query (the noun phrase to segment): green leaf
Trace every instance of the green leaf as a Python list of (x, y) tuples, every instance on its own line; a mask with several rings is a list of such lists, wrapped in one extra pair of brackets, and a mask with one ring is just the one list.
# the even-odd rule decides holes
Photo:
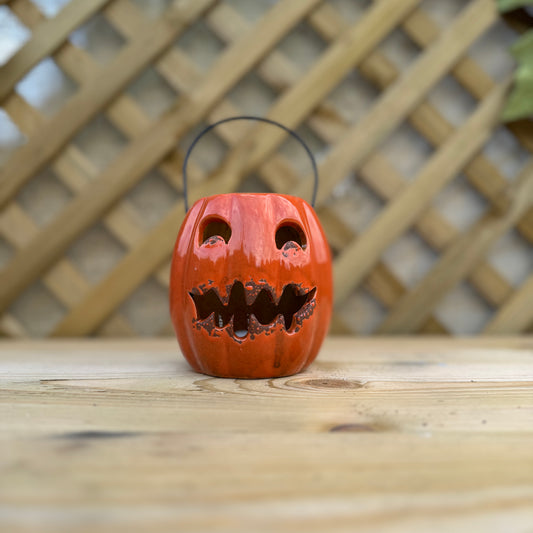
[(515, 84), (507, 101), (502, 114), (502, 120), (506, 122), (533, 116), (533, 67), (520, 67), (515, 78)]
[(511, 49), (511, 53), (519, 63), (524, 63), (533, 64), (533, 30), (530, 30), (525, 33), (512, 45)]
[(505, 12), (509, 11), (523, 7), (533, 5), (533, 0), (497, 0), (497, 5), (500, 12)]
[(518, 62), (518, 66), (514, 75), (514, 85), (502, 114), (502, 121), (510, 121), (533, 116), (533, 29), (521, 36), (521, 38), (511, 47), (511, 52)]

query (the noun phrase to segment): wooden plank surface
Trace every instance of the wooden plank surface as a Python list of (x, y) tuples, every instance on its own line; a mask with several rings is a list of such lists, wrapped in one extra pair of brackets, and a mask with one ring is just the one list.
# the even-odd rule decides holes
[(328, 339), (317, 361), (304, 374), (272, 380), (234, 380), (213, 378), (193, 373), (181, 357), (174, 340), (101, 341), (13, 341), (0, 343), (0, 530), (11, 531), (385, 531), (532, 531), (533, 511), (533, 337), (450, 340), (434, 339)]

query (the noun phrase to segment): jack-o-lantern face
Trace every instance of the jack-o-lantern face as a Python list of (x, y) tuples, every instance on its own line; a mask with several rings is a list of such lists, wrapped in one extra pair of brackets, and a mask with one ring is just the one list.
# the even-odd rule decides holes
[(332, 281), (330, 252), (320, 224), (313, 209), (300, 198), (274, 194), (235, 194), (218, 195), (198, 200), (188, 213), (179, 232), (173, 256), (170, 285), (170, 310), (179, 343), (185, 357), (196, 371), (222, 377), (247, 378), (275, 377), (293, 374), (301, 370), (313, 361), (327, 332), (332, 308)]

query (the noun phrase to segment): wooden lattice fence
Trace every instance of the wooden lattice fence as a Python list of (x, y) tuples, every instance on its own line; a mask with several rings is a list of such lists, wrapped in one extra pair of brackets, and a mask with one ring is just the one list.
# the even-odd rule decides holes
[[(472, 57), (471, 48), (501, 22), (492, 0), (439, 3), (451, 6), (445, 23), (434, 18), (432, 6), (415, 0), (246, 2), (205, 0), (143, 3), (153, 11), (167, 4), (155, 18), (133, 0), (73, 0), (52, 18), (47, 18), (31, 0), (11, 0), (0, 6), (32, 32), (28, 40), (0, 70), (0, 103), (11, 127), (25, 137), (7, 154), (0, 176), (0, 329), (5, 336), (170, 334), (166, 308), (170, 252), (184, 213), (181, 180), (183, 154), (194, 133), (207, 123), (242, 112), (260, 114), (297, 129), (317, 153), (321, 178), (317, 207), (334, 254), (336, 312), (332, 330), (338, 333), (519, 333), (533, 330), (533, 158), (533, 132), (526, 120), (504, 129), (498, 119), (511, 80), (507, 72), (490, 74)], [(228, 123), (216, 129), (191, 164), (192, 198), (236, 189), (276, 191), (310, 198), (311, 182), (305, 159), (280, 131), (264, 124)], [(69, 95), (44, 112), (24, 94), (24, 82), (44, 60), (51, 61), (72, 86)], [(458, 287), (481, 307), (479, 322), (462, 329), (449, 320), (439, 307)], [(439, 200), (450, 186), (478, 199), (476, 215), (468, 224), (455, 224), (439, 210)], [(75, 31), (97, 18), (117, 45), (102, 60)], [(510, 234), (521, 252), (506, 259), (523, 262), (522, 272), (512, 279), (490, 257), (495, 244)], [(395, 267), (394, 246), (409, 234), (429, 258), (423, 268), (407, 263), (408, 274)], [(452, 84), (467, 103), (458, 115), (439, 108), (432, 95), (440, 84)], [(386, 147), (404, 128), (416, 143), (396, 146), (397, 159)], [(505, 170), (491, 154), (490, 146), (503, 147), (510, 146)], [(135, 83), (148, 72), (157, 87), (143, 96)], [(412, 54), (402, 63), (395, 59), (399, 43)], [(85, 142), (91, 131), (99, 143), (94, 154)], [(422, 158), (416, 165), (404, 161), (411, 150)], [(461, 317), (472, 308), (456, 306), (451, 311)], [(99, 131), (100, 127), (114, 132), (115, 144)]]

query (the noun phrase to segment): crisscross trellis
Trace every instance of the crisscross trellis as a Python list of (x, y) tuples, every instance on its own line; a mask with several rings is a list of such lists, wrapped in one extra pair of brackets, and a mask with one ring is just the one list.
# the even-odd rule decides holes
[[(352, 22), (335, 2), (300, 0), (272, 3), (257, 20), (248, 20), (236, 2), (205, 0), (171, 2), (162, 15), (152, 21), (132, 0), (73, 0), (54, 18), (47, 20), (30, 0), (12, 0), (6, 5), (32, 33), (31, 38), (0, 71), (0, 105), (28, 140), (9, 157), (0, 174), (0, 235), (12, 249), (0, 274), (1, 331), (8, 336), (35, 334), (20, 308), (22, 299), (31, 303), (36, 282), (60, 305), (61, 313), (44, 333), (55, 335), (129, 335), (139, 333), (124, 312), (124, 304), (148, 279), (167, 289), (170, 252), (183, 214), (180, 166), (187, 140), (196, 126), (245, 111), (231, 94), (244, 78), (252, 76), (273, 95), (264, 115), (297, 129), (319, 146), (321, 186), (316, 206), (335, 254), (335, 332), (358, 332), (358, 316), (351, 311), (350, 300), (357, 291), (364, 290), (387, 311), (372, 331), (383, 333), (449, 333), (449, 329), (435, 312), (441, 301), (459, 284), (466, 281), (491, 313), (479, 330), (503, 334), (525, 332), (533, 328), (533, 275), (514, 286), (486, 257), (494, 245), (506, 232), (517, 232), (530, 254), (533, 240), (533, 160), (528, 160), (518, 174), (508, 179), (482, 149), (498, 129), (498, 118), (510, 80), (492, 78), (469, 56), (469, 48), (499, 20), (492, 0), (471, 0), (442, 29), (418, 0), (381, 0), (370, 4)], [(284, 133), (263, 124), (229, 123), (214, 132), (228, 149), (213, 170), (192, 164), (192, 198), (238, 188), (250, 176), (267, 190), (310, 197), (308, 167), (301, 168), (286, 148)], [(46, 117), (18, 93), (15, 85), (42, 60), (48, 56), (79, 87), (54, 116)], [(67, 250), (98, 223), (126, 250), (103, 278), (91, 283), (70, 257)], [(407, 287), (383, 257), (388, 247), (412, 229), (437, 258), (415, 285)], [(72, 197), (51, 220), (40, 226), (21, 207), (20, 194), (47, 167)], [(435, 208), (434, 200), (460, 175), (486, 203), (485, 214), (464, 230), (456, 228)], [(146, 228), (127, 195), (151, 170), (160, 174), (176, 193), (177, 201), (154, 226)], [(408, 124), (433, 150), (413, 178), (405, 179), (383, 149), (383, 143), (404, 124)], [(103, 170), (75, 143), (75, 138), (100, 113), (125, 138), (125, 146)], [(104, 65), (68, 39), (72, 32), (98, 13), (125, 41), (115, 56)], [(351, 183), (356, 179), (383, 203), (381, 209), (359, 235), (340, 210), (339, 188)], [(127, 88), (150, 66), (176, 94), (174, 104), (157, 118), (150, 117)], [(427, 96), (438, 83), (451, 76), (477, 101), (468, 115), (456, 126)], [(365, 113), (355, 119), (335, 101), (334, 91), (355, 71), (376, 89), (377, 95)], [(224, 46), (204, 72), (180, 44), (180, 35), (201, 22)], [(321, 39), (322, 50), (309, 66), (290, 58), (281, 42), (302, 26)], [(406, 69), (399, 68), (379, 46), (395, 30), (406, 36), (419, 51)], [(524, 122), (510, 128), (526, 150), (533, 150), (533, 136)], [(167, 320), (150, 333), (166, 334), (171, 331)]]

